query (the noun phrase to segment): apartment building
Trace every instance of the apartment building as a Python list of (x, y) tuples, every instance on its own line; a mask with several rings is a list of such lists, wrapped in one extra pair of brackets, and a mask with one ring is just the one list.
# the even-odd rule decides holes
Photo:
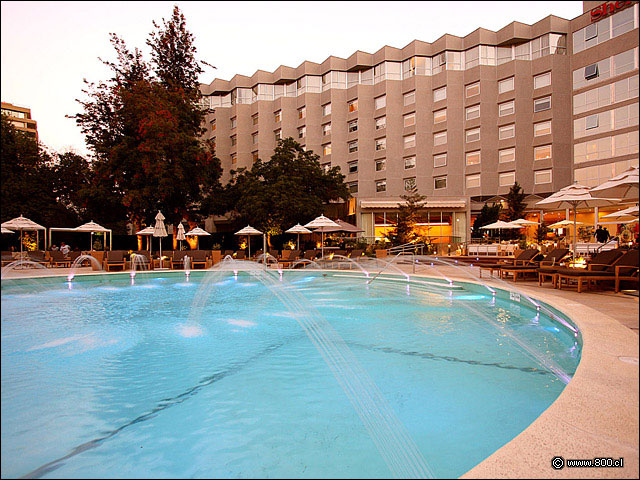
[(584, 2), (584, 13), (571, 21), (551, 15), (532, 25), (514, 22), (496, 32), (480, 28), (462, 38), (446, 34), (432, 43), (416, 40), (401, 49), (387, 46), (372, 54), (358, 51), (346, 59), (331, 56), (320, 64), (306, 61), (296, 68), (281, 66), (274, 72), (258, 71), (250, 77), (237, 75), (230, 81), (217, 79), (202, 88), (205, 104), (212, 110), (207, 119), (207, 137), (213, 139), (225, 172), (222, 180), (229, 180), (231, 168), (250, 167), (257, 158), (269, 159), (279, 138), (290, 136), (319, 155), (323, 167), (340, 166), (354, 198), (347, 206), (348, 219), (365, 230), (364, 237), (378, 238), (395, 223), (400, 196), (415, 188), (428, 199), (419, 224), (435, 243), (449, 244), (467, 240), (473, 218), (485, 202), (500, 200), (517, 180), (528, 196), (532, 211), (536, 201), (575, 181), (592, 186), (638, 162), (638, 2)]
[(5, 102), (1, 102), (1, 108), (2, 114), (8, 117), (13, 125), (17, 130), (22, 131), (32, 136), (38, 141), (37, 122), (31, 118), (31, 110), (28, 108), (18, 106)]

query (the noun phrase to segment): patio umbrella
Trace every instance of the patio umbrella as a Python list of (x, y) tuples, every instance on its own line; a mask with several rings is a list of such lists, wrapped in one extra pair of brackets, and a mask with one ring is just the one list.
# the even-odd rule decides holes
[(639, 206), (635, 205), (619, 211), (608, 214), (603, 216), (603, 218), (616, 218), (627, 217), (638, 216), (639, 212)]
[(160, 250), (159, 248), (161, 263), (162, 261), (162, 245), (161, 247), (162, 237), (168, 236), (164, 222), (165, 218), (160, 211), (159, 211), (155, 218), (156, 222), (153, 228), (153, 237), (160, 237)]
[[(199, 227), (195, 227), (185, 234), (185, 236), (197, 236), (197, 237), (201, 236), (205, 236), (212, 235)], [(199, 244), (197, 244), (197, 249), (199, 248)]]
[[(181, 242), (184, 240), (186, 240), (184, 228), (183, 224), (180, 222), (178, 225), (176, 239)], [(180, 242), (180, 246), (181, 248), (181, 244)]]
[(299, 238), (300, 234), (308, 234), (312, 233), (312, 231), (304, 227), (298, 223), (293, 227), (289, 228), (291, 229), (286, 230), (286, 233), (297, 233), (297, 248), (299, 251)]
[[(323, 215), (321, 215), (310, 222), (304, 226), (310, 229), (319, 229), (323, 227), (329, 227), (340, 228), (339, 224), (331, 220)], [(321, 232), (322, 239), (321, 248), (321, 256), (324, 257), (324, 232)]]
[(526, 226), (533, 225), (537, 225), (540, 223), (538, 222), (531, 221), (522, 218), (515, 220), (508, 222), (514, 225), (519, 225)]
[[(22, 231), (32, 231), (45, 230), (46, 233), (46, 228), (21, 215), (20, 216), (8, 221), (2, 223), (1, 226), (3, 228), (15, 230), (20, 231), (20, 257), (22, 258), (23, 249), (22, 236)], [(45, 244), (46, 242), (46, 236), (45, 238)]]
[(320, 231), (325, 233), (336, 232), (359, 233), (364, 232), (364, 230), (357, 227), (347, 222), (340, 219), (336, 219), (335, 222), (340, 226), (336, 227), (321, 227), (316, 230), (316, 232)]
[(92, 236), (94, 232), (109, 232), (109, 230), (94, 222), (90, 221), (80, 226), (75, 228), (76, 231), (85, 232), (90, 232), (90, 240), (91, 244), (90, 249), (92, 252), (93, 250)]
[[(137, 232), (136, 231), (136, 235), (145, 235), (149, 236), (153, 235), (154, 229), (154, 227), (150, 226), (147, 227)], [(151, 255), (151, 242), (149, 242), (149, 252)]]
[(544, 208), (553, 209), (572, 208), (574, 216), (573, 254), (575, 261), (577, 236), (576, 231), (577, 221), (576, 221), (578, 205), (589, 208), (600, 206), (612, 205), (618, 202), (619, 200), (592, 197), (589, 187), (576, 183), (563, 188), (549, 197), (538, 202), (535, 204)]
[(600, 185), (595, 187), (590, 190), (592, 197), (601, 198), (614, 198), (636, 200), (639, 198), (639, 167), (636, 166), (629, 169), (620, 174), (613, 177), (607, 181)]
[(547, 228), (551, 229), (555, 229), (566, 228), (570, 226), (574, 226), (583, 225), (585, 224), (582, 222), (573, 221), (569, 220), (562, 220), (562, 221), (554, 223), (554, 224), (548, 226)]
[(263, 233), (254, 228), (249, 225), (247, 225), (247, 226), (240, 230), (236, 232), (235, 231), (235, 235), (247, 235), (248, 237), (248, 255), (249, 259), (251, 258), (250, 243), (250, 236), (253, 235), (262, 235)]
[(515, 225), (509, 222), (505, 222), (501, 220), (499, 220), (495, 222), (479, 228), (484, 229), (498, 229), (499, 233), (499, 239), (500, 237), (500, 231), (503, 229), (516, 229), (523, 228), (522, 225)]
[(3, 234), (8, 234), (15, 233), (15, 232), (6, 228), (2, 227), (1, 232)]

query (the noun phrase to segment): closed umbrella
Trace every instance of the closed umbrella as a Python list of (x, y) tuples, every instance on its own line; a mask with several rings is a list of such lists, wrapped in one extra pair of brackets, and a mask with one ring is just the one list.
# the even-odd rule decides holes
[[(320, 229), (323, 227), (331, 227), (338, 228), (341, 226), (323, 215), (321, 215), (305, 225), (306, 228), (313, 229)], [(322, 241), (321, 246), (321, 256), (324, 257), (324, 232), (321, 232)]]
[(312, 231), (304, 227), (300, 224), (299, 223), (289, 229), (285, 231), (287, 232), (285, 233), (297, 233), (297, 248), (299, 251), (299, 240), (300, 234), (308, 234), (312, 233)]
[(85, 232), (90, 232), (90, 240), (91, 244), (90, 249), (92, 252), (93, 250), (92, 236), (94, 232), (109, 232), (110, 230), (92, 221), (90, 221), (80, 226), (75, 228), (76, 231)]
[(164, 222), (165, 218), (160, 211), (159, 211), (155, 218), (156, 222), (153, 228), (153, 237), (160, 237), (160, 250), (159, 248), (160, 255), (161, 269), (162, 267), (162, 247), (161, 243), (162, 241), (162, 237), (168, 236)]
[(250, 236), (253, 235), (262, 235), (263, 233), (254, 228), (249, 225), (247, 225), (247, 226), (240, 230), (236, 232), (235, 231), (235, 235), (247, 235), (248, 237), (248, 255), (249, 259), (251, 258), (250, 243)]
[(577, 236), (576, 233), (577, 219), (577, 207), (581, 206), (589, 208), (600, 206), (612, 205), (618, 202), (619, 200), (592, 197), (589, 187), (576, 183), (563, 188), (547, 198), (536, 203), (536, 205), (549, 209), (553, 209), (572, 208), (574, 216), (573, 254), (575, 261)]
[[(186, 240), (184, 228), (183, 224), (180, 222), (178, 225), (176, 239), (181, 242), (184, 240)], [(181, 244), (180, 242), (180, 246), (181, 248)]]
[[(206, 231), (199, 227), (195, 227), (185, 234), (187, 236), (198, 236), (196, 237), (203, 236), (207, 236), (211, 234), (207, 232)], [(197, 249), (199, 248), (199, 244), (197, 244)]]
[[(46, 234), (46, 228), (21, 215), (13, 219), (2, 223), (1, 226), (3, 228), (15, 230), (20, 231), (20, 258), (22, 258), (23, 249), (22, 234), (23, 231), (34, 231), (45, 230)], [(46, 242), (46, 236), (45, 238), (45, 244)]]
[(639, 197), (639, 167), (635, 166), (611, 178), (602, 184), (595, 187), (590, 190), (592, 197), (601, 198), (613, 198), (629, 200), (637, 200)]

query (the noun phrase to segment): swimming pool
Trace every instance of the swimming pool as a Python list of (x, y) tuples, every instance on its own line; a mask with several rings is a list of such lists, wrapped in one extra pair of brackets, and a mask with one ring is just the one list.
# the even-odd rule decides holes
[(33, 284), (2, 282), (2, 477), (228, 477), (378, 478), (419, 476), (458, 477), (520, 433), (558, 397), (580, 360), (580, 337), (564, 319), (551, 318), (504, 292), (494, 296), (480, 286), (456, 283), (453, 289), (435, 280), (417, 283), (381, 278), (368, 285), (360, 274), (308, 272), (247, 272), (195, 272), (190, 276), (165, 274), (96, 276), (68, 283), (61, 279)]

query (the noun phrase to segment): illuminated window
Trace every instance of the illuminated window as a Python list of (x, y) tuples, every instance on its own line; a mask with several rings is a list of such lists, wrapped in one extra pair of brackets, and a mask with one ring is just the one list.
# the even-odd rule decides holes
[(515, 150), (514, 148), (510, 148), (508, 149), (500, 150), (499, 153), (499, 163), (505, 163), (513, 161), (515, 161)]
[(382, 116), (375, 119), (375, 129), (377, 130), (386, 128), (386, 116)]
[(473, 84), (471, 84), (466, 86), (465, 90), (465, 94), (466, 98), (470, 98), (471, 97), (479, 94), (480, 92), (480, 84), (481, 83), (477, 82)]
[(330, 143), (328, 144), (323, 145), (323, 155), (326, 156), (331, 154), (331, 145)]
[(481, 117), (480, 116), (480, 105), (476, 105), (468, 107), (465, 110), (465, 116), (466, 120), (470, 120)]
[(534, 89), (545, 87), (551, 85), (551, 72), (546, 72), (546, 73), (538, 75), (534, 77)]
[(510, 124), (500, 127), (499, 128), (499, 139), (506, 139), (511, 138), (515, 136), (515, 124)]
[(379, 109), (386, 107), (386, 95), (383, 95), (374, 99), (374, 107), (376, 110)]
[(534, 124), (534, 136), (539, 136), (551, 134), (551, 121), (544, 121), (546, 122), (542, 122)]
[(412, 157), (408, 157), (404, 158), (404, 166), (405, 170), (407, 169), (411, 169), (416, 167), (416, 157), (414, 156), (410, 156)]
[(358, 101), (356, 98), (355, 100), (349, 101), (348, 104), (348, 112), (350, 113), (358, 111)]
[(232, 165), (235, 165), (237, 162), (237, 154), (233, 153), (235, 154), (231, 154), (231, 161)]
[(534, 180), (536, 185), (537, 184), (544, 184), (551, 183), (552, 181), (552, 171), (550, 168), (549, 170), (545, 170), (535, 171)]
[(327, 123), (322, 125), (322, 130), (323, 136), (325, 136), (330, 135), (331, 131), (331, 123)]
[(481, 163), (481, 152), (479, 151), (473, 151), (475, 152), (470, 152), (466, 153), (466, 164), (467, 166), (476, 165)]
[(306, 135), (306, 126), (303, 126), (298, 128), (298, 138), (300, 139), (305, 137)]
[(306, 114), (306, 107), (304, 106), (298, 109), (298, 118), (301, 119), (305, 118)]
[(498, 89), (499, 93), (505, 93), (509, 91), (514, 90), (514, 77), (509, 77), (509, 78), (499, 81), (498, 85)]
[(541, 160), (548, 159), (552, 158), (552, 146), (550, 145), (545, 145), (543, 146), (535, 147), (534, 150), (534, 160)]
[(443, 122), (447, 120), (447, 108), (436, 111), (433, 112), (433, 124)]
[(217, 127), (216, 126), (216, 120), (214, 119), (210, 121), (211, 125), (211, 130), (214, 131), (215, 131)]
[(415, 125), (415, 112), (403, 116), (403, 123), (404, 127), (407, 127)]
[(441, 88), (440, 88), (433, 91), (433, 103), (444, 100), (446, 99), (446, 86)]
[(403, 97), (403, 102), (404, 106), (410, 105), (415, 103), (415, 91), (410, 91), (412, 92), (405, 93)]
[(499, 173), (499, 186), (504, 187), (513, 185), (515, 182), (515, 172), (507, 172), (503, 173)]
[(253, 153), (252, 151), (252, 160), (254, 163), (258, 161), (259, 157), (258, 151), (254, 151)]
[(281, 122), (281, 110), (279, 110), (274, 113), (274, 120), (276, 123)]
[(499, 116), (503, 116), (510, 115), (515, 113), (515, 102), (516, 101), (512, 100), (507, 102), (501, 103), (498, 106)]
[(434, 177), (434, 189), (445, 189), (447, 186), (447, 176), (437, 176), (439, 177)]
[(446, 166), (447, 162), (447, 155), (445, 152), (444, 154), (440, 154), (433, 157), (434, 167), (439, 167)]
[(281, 139), (282, 137), (282, 133), (281, 129), (279, 129), (274, 131), (275, 140), (277, 141)]

